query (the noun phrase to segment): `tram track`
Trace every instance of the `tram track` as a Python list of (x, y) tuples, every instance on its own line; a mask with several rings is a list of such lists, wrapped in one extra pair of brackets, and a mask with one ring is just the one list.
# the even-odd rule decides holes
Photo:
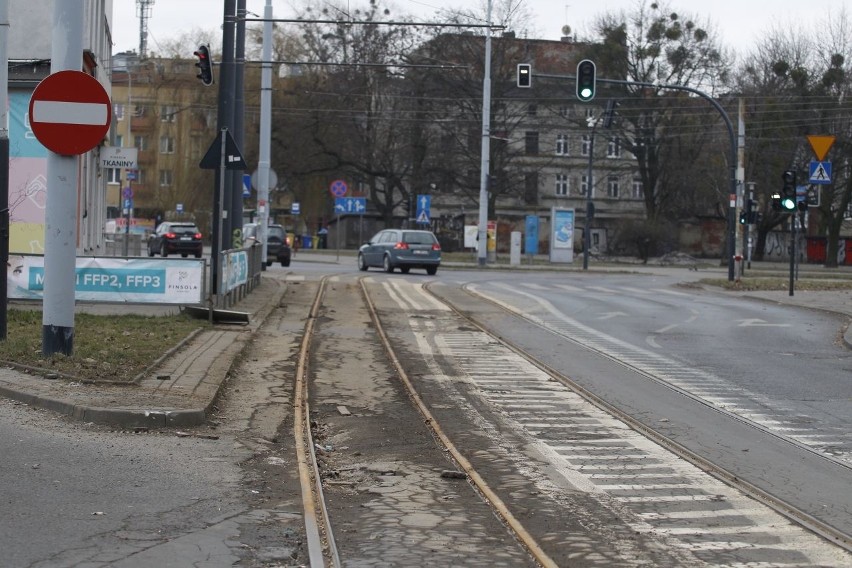
[[(364, 425), (387, 411), (372, 406), (351, 412), (361, 420), (358, 426), (335, 415), (342, 401), (357, 406), (359, 398), (343, 392), (363, 387), (363, 382), (351, 385), (352, 369), (326, 363), (346, 352), (333, 350), (356, 332), (365, 336), (348, 349), (362, 355), (373, 373), (407, 398), (434, 446), (457, 468), (478, 500), (500, 523), (504, 536), (536, 566), (633, 566), (650, 560), (657, 565), (698, 564), (720, 565), (716, 547), (764, 547), (767, 536), (791, 541), (777, 550), (743, 555), (742, 565), (801, 565), (802, 561), (753, 563), (753, 558), (798, 554), (797, 547), (805, 547), (804, 559), (830, 559), (831, 553), (814, 551), (818, 539), (791, 525), (782, 527), (747, 500), (752, 499), (848, 553), (848, 536), (752, 485), (617, 408), (518, 345), (492, 331), (431, 287), (400, 280), (323, 276), (312, 301), (299, 349), (294, 396), (294, 426), (309, 565), (340, 567), (343, 563), (380, 561), (387, 565), (417, 565), (397, 528), (400, 519), (382, 519), (394, 510), (382, 495), (392, 486), (371, 494), (363, 480), (352, 481), (345, 475), (357, 469), (343, 452), (381, 456), (391, 450), (392, 463), (403, 463), (399, 453), (414, 456), (403, 469), (425, 471), (424, 488), (436, 464), (408, 448), (407, 435), (382, 429), (385, 440), (353, 442), (354, 433), (371, 435)], [(536, 448), (534, 455), (553, 464), (545, 466), (563, 474), (576, 489), (549, 495), (548, 485), (529, 479), (530, 488), (517, 485), (525, 457), (511, 454), (523, 447)], [(525, 430), (518, 442), (494, 443), (507, 451), (499, 456), (478, 443), (456, 438), (471, 426), (489, 436), (514, 436), (513, 430)], [(417, 497), (421, 515), (451, 519), (468, 514), (479, 520), (469, 504), (452, 512), (444, 499), (429, 503), (428, 493)], [(488, 557), (472, 553), (482, 542), (453, 551), (466, 565), (522, 566), (520, 559), (490, 564)], [(598, 515), (619, 517), (619, 524), (606, 533), (576, 534), (576, 529), (588, 530), (587, 520)], [(363, 530), (353, 531), (344, 500), (366, 509)], [(637, 542), (621, 541), (595, 560), (609, 541), (632, 530)], [(733, 490), (721, 492), (696, 479), (704, 473)], [(545, 409), (551, 395), (567, 410), (563, 417)], [(668, 452), (689, 466), (682, 467), (658, 460), (659, 452)], [(461, 427), (454, 421), (470, 413), (491, 412)], [(555, 427), (572, 435), (534, 440)], [(466, 385), (475, 385), (478, 399), (464, 403)], [(706, 502), (708, 509), (697, 514), (682, 507)], [(404, 513), (413, 506), (402, 496), (394, 502)], [(579, 513), (580, 527), (558, 526)], [(590, 551), (596, 552), (582, 563), (567, 560)], [(506, 420), (506, 426), (488, 427), (481, 420)], [(329, 283), (334, 281), (336, 301), (328, 303)], [(634, 431), (612, 429), (612, 418)], [(531, 396), (527, 411), (514, 402)], [(477, 533), (462, 519), (465, 535)], [(342, 544), (334, 535), (342, 526), (345, 537)], [(505, 382), (520, 373), (530, 380)], [(746, 516), (746, 524), (723, 519)], [(582, 403), (597, 409), (598, 415), (583, 409)], [(350, 320), (361, 309), (365, 320)], [(393, 469), (393, 465), (379, 465), (377, 471)], [(334, 504), (329, 508), (327, 491), (331, 491)], [(392, 312), (394, 305), (404, 308), (402, 314)], [(665, 496), (648, 496), (662, 489)], [(535, 369), (518, 371), (523, 364)], [(389, 411), (398, 420), (400, 410)], [(311, 432), (320, 432), (319, 444)], [(341, 440), (356, 446), (351, 451)]]
[[(625, 423), (650, 440), (730, 486), (742, 492), (824, 539), (848, 552), (852, 552), (852, 536), (817, 518), (783, 499), (752, 484), (677, 442), (617, 407), (552, 366), (546, 363), (504, 335), (495, 332), (452, 303), (436, 294), (427, 285), (423, 287), (438, 300), (446, 302), (457, 316), (465, 320), (470, 325), (492, 337), (600, 409)], [(521, 319), (545, 333), (557, 336), (646, 377), (717, 412), (809, 453), (818, 458), (848, 469), (851, 464), (833, 458), (743, 417), (716, 407), (684, 390), (617, 358), (603, 350), (577, 341), (504, 304), (465, 286), (462, 290), (470, 296), (486, 302), (508, 314)]]

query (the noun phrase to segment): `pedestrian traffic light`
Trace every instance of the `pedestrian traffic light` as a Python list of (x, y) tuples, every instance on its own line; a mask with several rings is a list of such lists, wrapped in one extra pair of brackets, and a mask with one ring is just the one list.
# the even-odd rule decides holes
[(782, 175), (783, 184), (780, 199), (780, 207), (783, 212), (791, 212), (795, 211), (797, 207), (796, 186), (796, 172), (792, 170), (786, 170)]
[(522, 88), (530, 88), (532, 75), (531, 74), (531, 64), (517, 64), (517, 87)]
[(589, 102), (595, 97), (596, 77), (596, 67), (593, 61), (586, 59), (579, 62), (577, 66), (576, 79), (576, 94), (578, 99), (583, 102)]
[(210, 57), (209, 48), (205, 45), (201, 45), (194, 53), (198, 60), (195, 65), (199, 68), (199, 72), (197, 76), (205, 86), (209, 86), (213, 84), (212, 62)]
[(748, 215), (747, 213), (744, 209), (740, 214), (739, 219), (739, 223), (744, 225), (749, 223), (748, 222)]

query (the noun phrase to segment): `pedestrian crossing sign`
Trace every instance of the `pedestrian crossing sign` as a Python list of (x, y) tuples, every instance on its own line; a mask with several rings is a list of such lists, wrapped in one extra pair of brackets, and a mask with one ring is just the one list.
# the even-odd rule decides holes
[(810, 162), (809, 173), (809, 182), (812, 184), (831, 184), (832, 164), (828, 161), (814, 161), (816, 160)]
[(416, 220), (416, 222), (420, 224), (430, 224), (430, 220), (428, 214), (425, 210), (422, 210)]

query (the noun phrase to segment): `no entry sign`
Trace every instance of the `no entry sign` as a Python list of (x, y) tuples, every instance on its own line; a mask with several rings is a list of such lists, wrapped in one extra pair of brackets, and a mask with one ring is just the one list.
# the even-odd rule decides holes
[(30, 126), (36, 138), (49, 150), (60, 155), (77, 155), (87, 152), (99, 144), (104, 138), (109, 130), (112, 114), (110, 98), (103, 86), (92, 76), (80, 71), (64, 70), (50, 75), (40, 82), (34, 91), (29, 104), (29, 116)]

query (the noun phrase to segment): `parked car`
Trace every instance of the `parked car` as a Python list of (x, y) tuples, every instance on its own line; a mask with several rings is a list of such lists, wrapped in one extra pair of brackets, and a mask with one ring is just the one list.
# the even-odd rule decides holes
[[(281, 262), (282, 266), (289, 266), (291, 255), (291, 245), (285, 228), (279, 224), (269, 224), (267, 227), (267, 251), (266, 266), (270, 266), (275, 262)], [(261, 244), (260, 237), (260, 225), (256, 223), (250, 223), (243, 226), (243, 239), (246, 246), (250, 246), (254, 244)]]
[(365, 271), (370, 267), (380, 267), (390, 274), (397, 268), (403, 273), (408, 273), (411, 268), (422, 268), (430, 275), (436, 274), (441, 261), (441, 248), (437, 238), (431, 231), (420, 230), (386, 229), (376, 234), (366, 243), (360, 247), (358, 255), (358, 266), (360, 270)]
[(193, 254), (197, 258), (201, 258), (203, 251), (202, 235), (195, 223), (189, 222), (170, 222), (166, 221), (159, 224), (153, 234), (148, 239), (148, 256), (152, 257), (156, 254), (166, 257), (170, 254), (179, 254), (183, 257)]

